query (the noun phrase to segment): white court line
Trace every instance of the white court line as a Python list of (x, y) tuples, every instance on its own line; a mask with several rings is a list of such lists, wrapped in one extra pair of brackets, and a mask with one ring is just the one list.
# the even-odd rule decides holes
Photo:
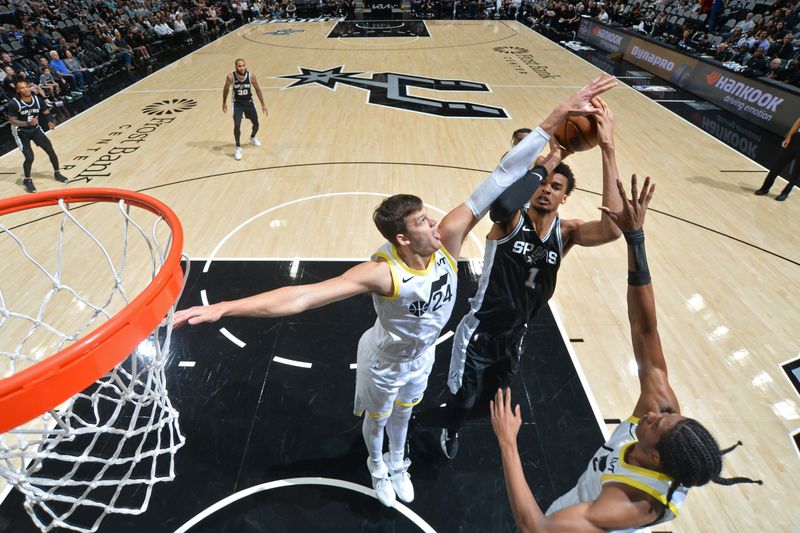
[(287, 365), (292, 366), (304, 368), (312, 368), (312, 363), (294, 360), (278, 356), (274, 356), (273, 361)]
[(202, 305), (206, 306), (210, 305), (207, 296), (206, 290), (202, 289), (200, 293)]
[[(377, 196), (385, 198), (391, 195), (383, 193), (356, 191), (351, 192), (324, 193), (300, 198), (283, 203), (256, 214), (251, 217), (240, 224), (219, 241), (211, 253), (203, 268), (203, 273), (207, 273), (217, 253), (226, 242), (235, 234), (243, 228), (255, 220), (281, 208), (311, 200), (343, 196)], [(483, 254), (483, 246), (479, 239), (471, 232), (469, 235)], [(426, 203), (424, 204), (428, 208), (444, 215), (445, 211)]]
[(246, 343), (242, 341), (235, 336), (231, 333), (225, 328), (220, 328), (219, 330), (221, 334), (222, 334), (232, 342), (241, 348), (244, 348), (246, 345)]
[(598, 424), (606, 442), (610, 437), (610, 433), (601, 414), (598, 404), (584, 372), (577, 357), (558, 313), (554, 306), (548, 301), (549, 307), (561, 334), (565, 345), (578, 375)]
[(182, 361), (177, 365), (180, 367), (192, 368), (195, 367), (196, 363), (195, 361)]
[[(170, 89), (148, 90), (142, 90), (126, 91), (126, 93), (133, 94), (158, 93), (179, 92), (183, 93), (186, 92), (219, 92), (223, 90), (219, 88), (191, 88), (187, 89)], [(274, 90), (279, 90), (284, 88), (284, 86), (264, 86), (262, 84), (259, 88), (267, 90), (271, 89)]]
[(436, 346), (454, 336), (454, 332), (451, 330), (440, 336), (435, 343), (435, 347)]
[(695, 100), (684, 100), (674, 99), (676, 100), (668, 99), (653, 99), (651, 100), (657, 103), (669, 102), (672, 103), (692, 103), (697, 101)]
[(357, 363), (351, 363), (349, 366), (350, 370), (357, 369)]
[[(257, 493), (277, 488), (300, 486), (306, 485), (329, 486), (341, 488), (366, 495), (377, 499), (374, 490), (351, 482), (328, 478), (321, 478), (307, 477), (305, 478), (293, 478), (268, 482), (245, 489), (223, 499), (201, 512), (178, 528), (174, 533), (185, 533), (209, 516), (235, 502)], [(434, 529), (418, 515), (397, 500), (392, 507), (415, 524), (425, 533), (437, 533)]]

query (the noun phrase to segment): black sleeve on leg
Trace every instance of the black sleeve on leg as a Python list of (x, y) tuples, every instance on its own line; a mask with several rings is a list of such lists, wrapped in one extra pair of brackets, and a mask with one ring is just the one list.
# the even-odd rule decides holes
[(504, 191), (492, 204), (490, 210), (490, 219), (495, 223), (501, 223), (510, 219), (527, 202), (538, 187), (541, 181), (545, 179), (547, 175), (547, 171), (545, 167), (541, 166), (537, 166), (530, 170), (520, 179), (515, 182)]

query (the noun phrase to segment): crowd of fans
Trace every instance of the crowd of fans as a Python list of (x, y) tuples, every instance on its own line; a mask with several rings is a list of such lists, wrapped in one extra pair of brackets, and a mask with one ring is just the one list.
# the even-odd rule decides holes
[(0, 3), (0, 106), (15, 96), (15, 80), (24, 79), (32, 85), (33, 92), (47, 99), (51, 105), (61, 106), (82, 96), (105, 78), (140, 69), (148, 70), (163, 51), (179, 52), (197, 43), (206, 42), (244, 23), (275, 18), (314, 17), (322, 16), (341, 17), (353, 14), (356, 0), (179, 0), (13, 0), (7, 0)]
[[(22, 78), (33, 84), (35, 92), (56, 105), (78, 98), (100, 80), (118, 73), (148, 68), (162, 51), (180, 49), (197, 41), (204, 42), (249, 21), (277, 18), (353, 17), (356, 0), (48, 0), (7, 0), (0, 8), (0, 104), (15, 95), (14, 80)], [(504, 18), (520, 20), (543, 32), (562, 38), (574, 39), (583, 16), (637, 31), (691, 53), (716, 59), (754, 76), (763, 76), (794, 85), (800, 85), (800, 7), (775, 0), (765, 4), (746, 3), (742, 0), (702, 0), (698, 4), (687, 0), (615, 0), (605, 3), (592, 0), (455, 0), (410, 0), (412, 15), (422, 18)]]
[(549, 0), (529, 4), (509, 2), (504, 14), (527, 22), (535, 28), (574, 39), (582, 16), (587, 16), (602, 22), (622, 26), (678, 48), (684, 52), (723, 62), (729, 67), (755, 77), (765, 77), (800, 87), (800, 6), (777, 0), (765, 3), (706, 0), (696, 3), (685, 0), (659, 0), (599, 2), (571, 2)]

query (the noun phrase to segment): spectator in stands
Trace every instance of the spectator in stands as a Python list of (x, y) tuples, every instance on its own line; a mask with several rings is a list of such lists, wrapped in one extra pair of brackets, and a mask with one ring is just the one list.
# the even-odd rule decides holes
[(167, 23), (163, 15), (159, 14), (157, 17), (157, 24), (153, 26), (153, 29), (158, 36), (166, 39), (171, 41), (174, 34), (173, 30)]
[(191, 43), (191, 38), (187, 27), (180, 12), (175, 15), (175, 19), (173, 23), (174, 31), (180, 38), (186, 38)]
[(774, 80), (778, 80), (783, 77), (782, 60), (776, 57), (771, 60), (769, 64), (769, 68), (766, 74), (767, 77)]
[(695, 43), (692, 39), (691, 31), (687, 28), (683, 30), (682, 37), (677, 43), (677, 47), (687, 51), (693, 51), (694, 49)]
[(782, 81), (789, 84), (796, 85), (800, 84), (800, 62), (795, 59), (791, 59), (788, 63), (784, 71)]
[(4, 66), (3, 69), (5, 77), (4, 78), (1, 86), (4, 93), (7, 98), (12, 98), (16, 96), (16, 90), (14, 81), (17, 75), (14, 70), (11, 66)]
[(745, 33), (752, 29), (757, 24), (753, 21), (754, 13), (752, 12), (748, 12), (744, 20), (739, 21), (734, 27), (734, 30), (739, 29), (743, 33)]
[(768, 40), (768, 33), (766, 30), (762, 30), (757, 34), (754, 46), (755, 47), (763, 48), (766, 54), (767, 53), (772, 43)]
[(728, 61), (742, 65), (747, 63), (752, 55), (749, 51), (749, 48), (746, 42), (738, 45), (730, 54)]
[(601, 5), (597, 17), (598, 20), (603, 23), (608, 23), (609, 21), (609, 16), (606, 10), (605, 6)]
[(64, 63), (72, 74), (79, 72), (84, 78), (87, 85), (90, 86), (94, 83), (94, 78), (93, 76), (94, 68), (85, 68), (78, 59), (74, 58), (72, 53), (69, 49), (65, 52)]
[(105, 52), (110, 59), (117, 59), (122, 61), (126, 69), (130, 71), (133, 70), (132, 61), (132, 54), (125, 50), (121, 50), (115, 45), (111, 36), (105, 36), (104, 41), (103, 48)]
[(751, 74), (755, 76), (762, 76), (768, 72), (768, 65), (767, 58), (764, 52), (763, 48), (756, 48), (751, 57), (743, 64), (749, 69)]
[(31, 56), (46, 50), (47, 49), (43, 48), (39, 42), (33, 34), (33, 29), (29, 26), (24, 27), (24, 34), (22, 40), (22, 44), (26, 51), (26, 55)]
[(61, 90), (59, 85), (53, 76), (50, 68), (45, 67), (40, 76), (38, 84), (45, 92), (47, 96), (54, 100), (58, 99)]
[(286, 7), (286, 14), (288, 18), (293, 19), (294, 19), (296, 14), (297, 8), (293, 0), (288, 0), (288, 4)]
[(47, 50), (51, 49), (55, 47), (53, 42), (51, 38), (44, 32), (42, 25), (37, 23), (34, 28), (35, 28), (35, 32), (34, 36), (40, 45), (40, 50)]
[(797, 49), (793, 43), (793, 36), (791, 32), (786, 32), (781, 41), (774, 42), (769, 50), (768, 55), (772, 57), (777, 57), (786, 60), (793, 58), (797, 53)]
[(55, 77), (68, 83), (73, 93), (77, 93), (76, 96), (81, 94), (84, 90), (85, 84), (83, 73), (79, 71), (74, 73), (70, 71), (64, 62), (59, 57), (58, 52), (52, 50), (49, 54), (50, 58), (49, 65)]
[(144, 62), (153, 62), (147, 47), (147, 40), (144, 34), (143, 30), (140, 26), (132, 28), (128, 38), (128, 42), (135, 53), (139, 55)]

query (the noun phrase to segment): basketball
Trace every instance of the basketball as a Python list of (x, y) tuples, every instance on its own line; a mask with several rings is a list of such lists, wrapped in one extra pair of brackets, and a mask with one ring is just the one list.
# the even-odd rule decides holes
[(579, 152), (588, 150), (597, 146), (599, 142), (597, 124), (592, 117), (578, 116), (570, 116), (556, 128), (555, 137), (558, 142), (570, 152)]

